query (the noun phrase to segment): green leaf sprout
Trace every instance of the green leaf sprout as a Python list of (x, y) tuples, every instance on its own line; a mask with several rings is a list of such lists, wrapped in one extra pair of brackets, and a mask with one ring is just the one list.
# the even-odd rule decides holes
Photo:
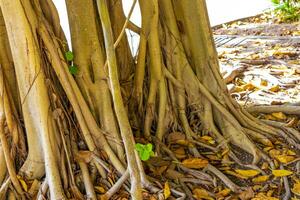
[(143, 161), (147, 161), (152, 156), (154, 156), (153, 147), (154, 146), (150, 143), (146, 144), (146, 145), (138, 143), (135, 146), (135, 148), (137, 151), (141, 160)]

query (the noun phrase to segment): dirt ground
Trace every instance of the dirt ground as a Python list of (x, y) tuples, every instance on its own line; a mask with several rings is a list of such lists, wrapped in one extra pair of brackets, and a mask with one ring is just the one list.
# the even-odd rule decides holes
[[(214, 35), (220, 63), (221, 71), (232, 97), (257, 117), (263, 120), (268, 120), (268, 123), (287, 130), (294, 128), (299, 130), (300, 124), (299, 120), (300, 112), (299, 106), (300, 100), (300, 23), (279, 23), (275, 21), (268, 14), (255, 17), (222, 25), (214, 28)], [(228, 196), (226, 188), (219, 189), (220, 193), (217, 199), (241, 199), (272, 200), (283, 199), (286, 194), (290, 193), (293, 200), (299, 199), (300, 191), (300, 181), (299, 177), (300, 167), (300, 160), (294, 147), (285, 145), (283, 140), (274, 138), (272, 142), (268, 140), (260, 141), (262, 150), (273, 160), (275, 165), (280, 169), (277, 175), (273, 170), (271, 175), (268, 175), (270, 168), (266, 162), (257, 164), (262, 171), (260, 175), (255, 174), (253, 170), (245, 170), (248, 166), (234, 166), (226, 163), (226, 159), (223, 155), (221, 160), (214, 154), (205, 156), (216, 166), (237, 184), (248, 187), (248, 189), (238, 196)], [(209, 143), (214, 141), (204, 137)], [(294, 137), (300, 137), (297, 131)], [(248, 160), (241, 155), (240, 159)]]
[(243, 105), (260, 105), (296, 104), (300, 102), (299, 86), (300, 76), (300, 22), (285, 24), (271, 23), (267, 16), (263, 16), (251, 18), (243, 21), (238, 21), (215, 28), (214, 32), (216, 40), (217, 49), (220, 61), (221, 71), (225, 78), (232, 96)]

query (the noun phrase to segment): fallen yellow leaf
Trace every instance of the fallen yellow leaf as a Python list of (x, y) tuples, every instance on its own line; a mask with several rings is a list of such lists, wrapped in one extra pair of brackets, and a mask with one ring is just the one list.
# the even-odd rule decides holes
[(270, 90), (268, 91), (277, 92), (280, 90), (280, 86), (278, 85), (276, 85), (274, 86), (268, 89)]
[(268, 86), (268, 81), (263, 79), (261, 79), (260, 85), (263, 86)]
[(274, 148), (270, 146), (268, 147), (266, 147), (262, 150), (266, 151), (266, 152), (271, 150), (272, 149)]
[(273, 195), (274, 191), (274, 189), (273, 191), (272, 189), (268, 191), (266, 195), (269, 197), (271, 197)]
[(241, 175), (233, 171), (227, 170), (226, 169), (225, 173), (239, 178), (244, 179), (248, 179), (248, 177), (244, 176)]
[(254, 90), (256, 88), (253, 84), (249, 83), (243, 86), (244, 91), (245, 90)]
[(194, 198), (196, 198), (198, 200), (204, 200), (202, 199), (207, 200), (214, 200), (214, 198), (210, 197), (208, 193), (205, 189), (201, 188), (196, 188), (193, 190), (193, 194)]
[(235, 171), (239, 174), (246, 177), (252, 177), (258, 175), (260, 172), (256, 170), (246, 170), (236, 169)]
[(235, 88), (235, 92), (236, 92), (251, 91), (255, 89), (256, 88), (253, 84), (249, 83), (246, 84), (241, 86), (236, 86)]
[(180, 140), (182, 139), (176, 141), (176, 143), (180, 145), (188, 146), (190, 143), (190, 142), (186, 140)]
[(282, 112), (274, 112), (276, 113), (272, 113), (272, 116), (277, 117), (275, 118), (282, 120), (284, 120), (288, 117)]
[(264, 119), (271, 120), (276, 120), (277, 118), (270, 114), (266, 114), (265, 116), (264, 114)]
[(212, 137), (208, 136), (203, 136), (200, 138), (206, 141), (211, 144), (215, 144), (215, 141)]
[(300, 195), (300, 180), (297, 180), (295, 184), (294, 182), (294, 185), (292, 189), (292, 192), (297, 195)]
[(276, 155), (275, 157), (279, 162), (284, 163), (288, 163), (294, 160), (295, 158), (293, 156), (283, 155)]
[(180, 147), (172, 151), (174, 152), (176, 157), (180, 159), (182, 159), (186, 157), (185, 150), (183, 147)]
[(291, 155), (294, 156), (297, 154), (295, 152), (291, 150), (287, 150), (287, 155)]
[(220, 196), (225, 197), (229, 195), (231, 191), (229, 188), (226, 188), (222, 190), (217, 193), (217, 196)]
[(253, 198), (250, 200), (280, 200), (278, 198), (266, 196), (265, 194), (261, 193), (258, 194)]
[(94, 186), (96, 192), (101, 193), (102, 194), (106, 192), (104, 188), (101, 186)]
[(28, 187), (26, 183), (22, 177), (17, 175), (17, 177), (21, 185), (25, 192), (26, 191), (27, 192), (28, 191)]
[(190, 168), (198, 169), (206, 167), (208, 163), (208, 161), (204, 159), (196, 158), (191, 158), (184, 160), (182, 163), (185, 167)]
[(264, 187), (261, 185), (255, 185), (251, 188), (255, 191), (258, 191)]
[(279, 177), (288, 176), (293, 174), (293, 172), (288, 170), (272, 170), (272, 174), (276, 177)]
[(273, 158), (274, 158), (279, 155), (281, 155), (281, 151), (280, 151), (276, 149), (272, 149), (269, 151), (269, 155)]
[(269, 168), (269, 164), (267, 162), (263, 162), (262, 166), (261, 167), (262, 170), (268, 169)]
[(223, 157), (225, 155), (229, 155), (227, 154), (231, 151), (229, 150), (231, 149), (227, 148), (222, 152), (221, 156)]
[(261, 138), (263, 139), (258, 139), (258, 143), (259, 142), (265, 145), (265, 146), (272, 147), (273, 147), (273, 144), (269, 139), (265, 138)]
[(251, 57), (250, 58), (254, 60), (259, 58), (261, 57), (257, 54), (253, 54), (249, 56)]
[(259, 183), (267, 181), (269, 178), (269, 176), (267, 175), (262, 175), (264, 176), (260, 176), (252, 179), (252, 182), (257, 183)]
[(171, 193), (170, 188), (168, 181), (166, 183), (165, 181), (164, 190), (164, 196), (166, 200), (169, 196), (170, 198)]

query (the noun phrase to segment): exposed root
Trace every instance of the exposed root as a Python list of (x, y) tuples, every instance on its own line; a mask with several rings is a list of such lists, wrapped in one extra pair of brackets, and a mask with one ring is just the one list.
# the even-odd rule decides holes
[(108, 64), (109, 69), (110, 85), (113, 99), (114, 103), (114, 108), (118, 122), (121, 132), (122, 139), (124, 143), (128, 165), (128, 170), (130, 175), (131, 181), (131, 192), (132, 198), (138, 200), (142, 198), (141, 189), (141, 184), (140, 175), (138, 171), (138, 167), (135, 154), (134, 145), (134, 140), (132, 132), (123, 102), (121, 92), (120, 86), (118, 78), (117, 63), (113, 43), (112, 31), (107, 6), (105, 3), (98, 0), (97, 3), (98, 7), (98, 11), (101, 19), (103, 31), (105, 35), (105, 42)]
[[(50, 199), (111, 199), (115, 198), (150, 199), (164, 199), (168, 196), (179, 199), (194, 199), (197, 191), (207, 190), (208, 195), (215, 198), (227, 187), (232, 192), (223, 196), (231, 197), (245, 191), (247, 182), (239, 183), (239, 178), (245, 178), (230, 170), (241, 169), (252, 169), (255, 173), (267, 176), (271, 170), (278, 168), (278, 160), (274, 162), (270, 150), (276, 151), (278, 138), (299, 150), (300, 133), (282, 123), (258, 120), (237, 104), (229, 95), (225, 82), (233, 80), (242, 68), (230, 73), (224, 82), (220, 73), (207, 13), (205, 1), (158, 0), (140, 1), (142, 20), (142, 28), (137, 27), (129, 20), (137, 0), (133, 1), (128, 17), (124, 16), (121, 0), (103, 0), (67, 1), (72, 36), (73, 54), (71, 60), (68, 56), (68, 49), (55, 8), (51, 0), (40, 1), (8, 0), (0, 0), (0, 5), (6, 26), (0, 27), (0, 44), (6, 47), (0, 49), (0, 87), (1, 91), (0, 134), (0, 199), (35, 198), (39, 200)], [(128, 41), (125, 34), (126, 27), (140, 33), (140, 43), (137, 57), (131, 54)], [(149, 160), (145, 159), (144, 152), (136, 152), (135, 140), (143, 144), (153, 143)], [(288, 168), (295, 164), (298, 171), (300, 170), (298, 152), (291, 152), (293, 160), (282, 165)], [(291, 198), (288, 179), (283, 179), (286, 192), (283, 199)], [(295, 109), (289, 108), (284, 112), (296, 114)], [(276, 107), (270, 112), (281, 111)], [(71, 70), (76, 65), (77, 73)], [(11, 88), (19, 89), (16, 94)], [(13, 72), (6, 72), (11, 68)], [(145, 145), (146, 149), (152, 145)]]
[(18, 193), (18, 194), (23, 195), (24, 192), (19, 181), (17, 177), (17, 173), (16, 173), (12, 158), (11, 157), (10, 152), (10, 148), (7, 140), (6, 137), (4, 129), (5, 118), (4, 117), (3, 102), (1, 102), (1, 106), (2, 108), (0, 112), (0, 139), (2, 146), (3, 152), (7, 167), (8, 173), (10, 177), (10, 179), (15, 188)]
[[(289, 200), (291, 197), (291, 190), (289, 184), (288, 177), (283, 177), (284, 186), (285, 192), (284, 197), (281, 199), (285, 200)], [(281, 164), (280, 169), (284, 170), (282, 169), (284, 169), (282, 165)]]
[(235, 184), (220, 171), (216, 168), (213, 166), (209, 164), (205, 169), (205, 170), (209, 171), (215, 175), (220, 179), (221, 179), (222, 182), (224, 182), (224, 184), (234, 192), (239, 193), (241, 191), (239, 186), (238, 186)]
[(127, 169), (125, 172), (112, 187), (103, 195), (101, 195), (101, 200), (107, 200), (111, 198), (117, 191), (118, 193), (118, 191), (123, 184), (129, 177), (129, 172)]
[(280, 105), (271, 105), (269, 106), (252, 106), (247, 108), (247, 111), (251, 113), (267, 113), (282, 112), (287, 114), (296, 115), (300, 115), (300, 110), (299, 106)]

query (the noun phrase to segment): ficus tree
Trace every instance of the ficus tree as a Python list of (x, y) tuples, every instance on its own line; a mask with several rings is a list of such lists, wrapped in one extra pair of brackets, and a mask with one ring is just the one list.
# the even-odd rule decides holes
[[(0, 0), (1, 15), (0, 56), (0, 141), (0, 199), (111, 199), (122, 187), (133, 200), (145, 199), (145, 191), (162, 199), (160, 181), (145, 172), (146, 167), (141, 159), (140, 152), (148, 154), (142, 160), (147, 160), (150, 156), (161, 157), (175, 161), (174, 171), (183, 172), (206, 182), (213, 182), (213, 176), (236, 194), (243, 190), (212, 164), (206, 164), (206, 172), (188, 169), (181, 164), (165, 144), (166, 138), (171, 132), (181, 132), (189, 143), (188, 152), (190, 157), (201, 158), (201, 148), (207, 148), (214, 151), (227, 150), (231, 160), (239, 165), (255, 169), (260, 168), (256, 165), (262, 159), (272, 164), (272, 160), (257, 146), (257, 142), (264, 143), (275, 137), (281, 137), (297, 148), (299, 137), (295, 137), (295, 132), (287, 134), (282, 130), (269, 126), (250, 115), (231, 98), (219, 71), (218, 61), (204, 0), (139, 0), (142, 22), (141, 28), (128, 20), (137, 1), (134, 0), (128, 17), (124, 14), (121, 0), (66, 0), (71, 33), (72, 53), (69, 49), (55, 7), (51, 0)], [(132, 55), (125, 29), (136, 32), (140, 37), (137, 55)], [(183, 199), (189, 196), (188, 188), (184, 187), (171, 188), (172, 195)], [(197, 141), (201, 135), (209, 135), (217, 141), (218, 147), (212, 147)], [(252, 157), (251, 161), (245, 164), (236, 154), (236, 150)], [(94, 188), (100, 184), (104, 190), (101, 195)], [(144, 141), (145, 145), (136, 145), (136, 140)], [(193, 183), (201, 185), (201, 181)]]

